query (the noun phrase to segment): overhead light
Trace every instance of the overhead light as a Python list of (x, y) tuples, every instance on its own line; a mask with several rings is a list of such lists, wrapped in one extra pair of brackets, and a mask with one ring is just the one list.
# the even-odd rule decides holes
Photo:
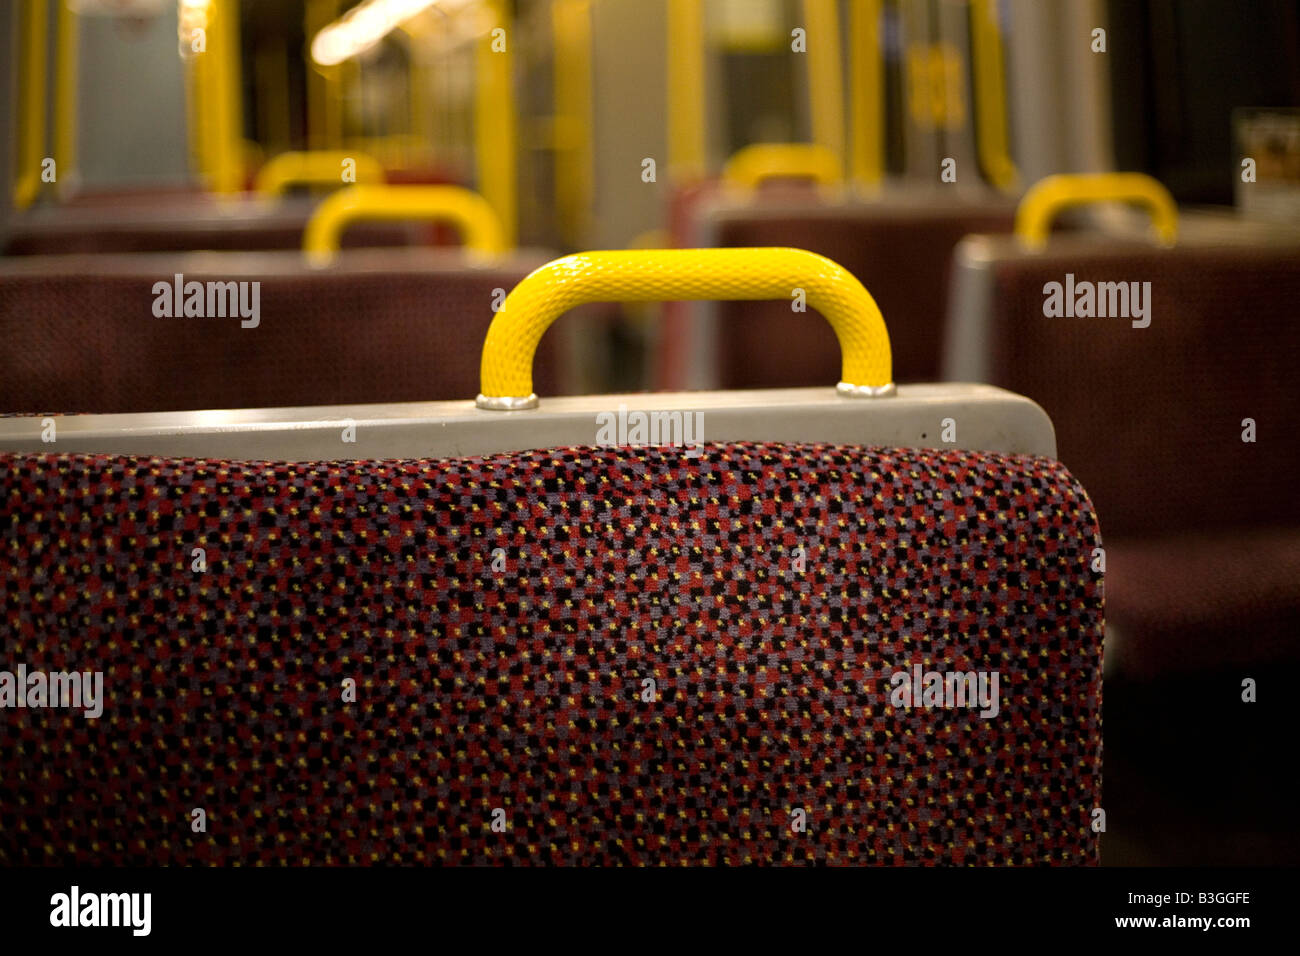
[(463, 2), (448, 4), (443, 0), (366, 0), (338, 20), (319, 31), (311, 43), (311, 57), (320, 66), (333, 66), (369, 49), (404, 22), (434, 6), (464, 6)]

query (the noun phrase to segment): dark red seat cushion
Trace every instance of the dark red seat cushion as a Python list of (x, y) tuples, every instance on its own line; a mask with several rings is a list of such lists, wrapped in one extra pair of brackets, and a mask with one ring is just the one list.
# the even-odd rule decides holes
[[(100, 720), (51, 709), (9, 710), (0, 739), (0, 864), (290, 863), (658, 863), (1093, 864), (1098, 854), (1090, 816), (1100, 797), (1101, 590), (1087, 567), (1097, 528), (1086, 494), (1055, 460), (935, 451), (739, 444), (707, 446), (697, 460), (666, 450), (558, 449), (478, 459), (299, 464), (26, 455), (0, 457), (0, 541), (4, 582), (0, 642), (7, 668), (102, 670), (107, 703)], [(892, 707), (890, 675), (911, 669), (999, 671), (1001, 712), (987, 720), (966, 709)], [(207, 571), (192, 571), (193, 548), (206, 549)], [(192, 831), (192, 809), (206, 811), (207, 832)], [(344, 680), (356, 681), (356, 703), (343, 702)]]
[[(1300, 497), (1292, 492), (1300, 461), (1300, 444), (1291, 439), (1290, 425), (1300, 417), (1300, 390), (1286, 386), (1300, 362), (1300, 325), (1293, 317), (1300, 297), (1300, 255), (1295, 247), (1234, 246), (1164, 249), (1118, 242), (1006, 260), (994, 265), (990, 382), (1030, 396), (1047, 410), (1055, 425), (1060, 457), (1086, 486), (1103, 518), (1108, 540), (1189, 530), (1237, 530), (1254, 527), (1300, 526)], [(1045, 317), (1045, 283), (1064, 283), (1068, 272), (1078, 282), (1150, 281), (1151, 326), (1135, 329), (1127, 318)], [(1257, 421), (1257, 442), (1242, 442), (1244, 418)]]
[[(328, 270), (309, 269), (298, 255), (80, 256), (0, 262), (0, 392), (0, 410), (60, 409), (72, 412), (101, 413), (473, 399), (479, 388), (479, 357), (496, 300), (545, 259), (541, 256), (515, 257), (488, 266), (469, 263), (459, 253), (414, 250), (347, 253)], [(244, 329), (238, 317), (156, 317), (154, 283), (172, 283), (177, 271), (188, 281), (260, 282), (260, 324)], [(561, 391), (560, 347), (554, 334), (543, 339), (534, 366), (537, 390), (545, 395)]]
[[(62, 255), (77, 253), (94, 253), (283, 250), (301, 250), (304, 230), (319, 201), (312, 198), (283, 197), (274, 201), (255, 197), (220, 198), (181, 192), (89, 199), (63, 207), (33, 209), (7, 221), (1, 249), (6, 256)], [(424, 223), (389, 223), (362, 221), (346, 229), (339, 240), (344, 248), (432, 244), (437, 235)]]
[[(1288, 385), (1300, 361), (1300, 325), (1293, 316), (1300, 297), (1300, 257), (1293, 246), (1249, 244), (1158, 248), (1119, 241), (1057, 248), (1001, 261), (993, 265), (989, 382), (1030, 396), (1047, 410), (1055, 426), (1060, 457), (1086, 486), (1098, 509), (1109, 548), (1107, 576), (1108, 615), (1120, 638), (1115, 665), (1134, 678), (1220, 669), (1241, 664), (1300, 660), (1295, 624), (1300, 601), (1300, 574), (1294, 573), (1300, 545), (1300, 499), (1293, 490), (1300, 460), (1292, 424), (1300, 419), (1300, 391)], [(1045, 284), (1064, 281), (1068, 272), (1078, 282), (1151, 282), (1150, 326), (1135, 329), (1128, 318), (1045, 317)], [(1242, 441), (1246, 418), (1255, 420), (1256, 442)]]
[(1108, 619), (1118, 638), (1108, 649), (1115, 664), (1125, 675), (1141, 681), (1190, 673), (1215, 672), (1251, 676), (1259, 664), (1294, 660), (1297, 652), (1296, 622), (1300, 620), (1300, 533), (1289, 528), (1228, 535), (1191, 532), (1115, 544), (1108, 548), (1106, 584)]

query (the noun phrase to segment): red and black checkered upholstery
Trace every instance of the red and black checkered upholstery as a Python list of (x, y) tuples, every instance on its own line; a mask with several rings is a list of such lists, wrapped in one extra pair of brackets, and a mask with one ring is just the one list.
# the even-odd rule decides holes
[[(659, 863), (1095, 864), (1099, 845), (1090, 824), (1099, 797), (1102, 589), (1088, 562), (1098, 531), (1087, 495), (1058, 463), (1047, 458), (817, 445), (717, 444), (694, 460), (664, 449), (558, 449), (470, 459), (295, 464), (47, 455), (0, 456), (4, 667), (103, 671), (107, 703), (98, 721), (52, 709), (9, 710), (0, 737), (0, 864), (304, 863)], [(984, 720), (974, 710), (892, 706), (890, 676), (911, 669), (999, 671), (1000, 713)], [(205, 810), (207, 832), (193, 832), (192, 809)], [(206, 572), (193, 571), (193, 548), (206, 550)]]
[[(1293, 440), (1293, 423), (1300, 420), (1300, 390), (1286, 386), (1300, 366), (1300, 326), (1293, 315), (1300, 296), (1300, 256), (1294, 246), (1246, 244), (1178, 247), (1166, 251), (1130, 242), (1074, 244), (998, 260), (992, 265), (988, 382), (1035, 397), (1054, 420), (1060, 457), (1088, 488), (1103, 519), (1110, 554), (1108, 618), (1123, 635), (1122, 666), (1133, 675), (1151, 676), (1185, 668), (1300, 657), (1294, 623), (1300, 611), (1300, 502), (1293, 481), (1300, 470), (1300, 445)], [(1067, 272), (1078, 282), (1150, 281), (1151, 325), (1141, 329), (1122, 318), (1048, 318), (1043, 313), (1045, 283), (1064, 283)], [(1255, 419), (1257, 441), (1243, 442), (1243, 419)]]
[[(478, 359), (496, 301), (545, 258), (537, 255), (512, 257), (490, 265), (474, 265), (453, 251), (391, 250), (349, 253), (327, 270), (310, 269), (298, 254), (155, 256), (76, 256), (0, 261), (0, 380), (0, 411), (52, 409), (90, 413), (470, 399), (478, 392)], [(260, 281), (260, 323), (244, 329), (239, 318), (158, 317), (153, 313), (155, 282), (171, 282), (178, 271), (187, 281)], [(535, 371), (541, 392), (562, 392), (558, 342), (542, 340)]]

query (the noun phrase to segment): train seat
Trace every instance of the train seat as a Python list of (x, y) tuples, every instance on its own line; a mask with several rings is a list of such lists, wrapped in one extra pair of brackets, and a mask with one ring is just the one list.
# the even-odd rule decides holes
[[(1098, 855), (1102, 598), (1088, 561), (1099, 539), (1089, 497), (1055, 458), (1051, 422), (1031, 400), (986, 386), (892, 385), (886, 330), (867, 293), (838, 267), (808, 253), (762, 249), (588, 254), (564, 258), (523, 280), (492, 321), (474, 402), (57, 418), (53, 444), (36, 420), (0, 419), (0, 546), (6, 556), (0, 642), (29, 669), (103, 674), (94, 721), (62, 709), (16, 709), (0, 743), (0, 861), (7, 863), (482, 864), (1096, 864)], [(530, 370), (538, 336), (569, 305), (615, 295), (640, 302), (687, 294), (767, 296), (788, 273), (809, 285), (811, 303), (847, 334), (843, 383), (807, 389), (537, 399)], [(701, 415), (696, 444), (600, 438), (602, 416)], [(953, 414), (962, 425), (950, 444), (927, 438), (930, 422)], [(355, 422), (355, 443), (340, 441), (340, 422)]]
[[(529, 252), (473, 263), (457, 250), (392, 249), (347, 251), (329, 269), (312, 268), (300, 252), (152, 254), (21, 257), (0, 261), (0, 334), (10, 345), (0, 358), (0, 410), (116, 413), (192, 409), (436, 400), (461, 396), (473, 391), (476, 356), (497, 301), (522, 277), (547, 259)], [(560, 346), (547, 342), (538, 371), (549, 390), (565, 391)], [(185, 315), (186, 288), (195, 282), (203, 288), (203, 316)], [(236, 316), (226, 294), (232, 282), (249, 312), (256, 300), (257, 318)], [(207, 316), (209, 283), (220, 283), (217, 313)], [(180, 303), (176, 302), (177, 275), (182, 277)]]
[[(1086, 484), (1103, 517), (1108, 544), (1108, 618), (1116, 634), (1113, 663), (1134, 676), (1147, 677), (1228, 657), (1260, 660), (1245, 648), (1294, 657), (1300, 646), (1278, 638), (1300, 595), (1290, 571), (1300, 553), (1300, 508), (1286, 490), (1300, 459), (1294, 444), (1267, 434), (1300, 413), (1295, 395), (1277, 387), (1300, 354), (1300, 335), (1289, 318), (1300, 289), (1300, 232), (1195, 215), (1178, 224), (1176, 244), (1166, 247), (1134, 234), (1057, 236), (1038, 247), (1016, 237), (970, 237), (959, 246), (946, 342), (945, 379), (988, 381), (1039, 396), (1056, 424), (1061, 457)], [(1215, 538), (1217, 547), (1197, 544), (1205, 534)], [(1071, 292), (1076, 302), (1057, 304)], [(1252, 634), (1238, 633), (1250, 621)]]
[[(220, 198), (203, 195), (179, 197), (164, 194), (155, 200), (126, 203), (101, 202), (31, 209), (9, 219), (2, 248), (4, 256), (52, 255), (86, 253), (280, 250), (300, 248), (304, 229), (319, 203), (312, 197), (287, 196), (273, 201), (257, 198)], [(367, 223), (349, 232), (344, 241), (347, 247), (427, 245), (432, 234), (429, 226), (412, 223)]]

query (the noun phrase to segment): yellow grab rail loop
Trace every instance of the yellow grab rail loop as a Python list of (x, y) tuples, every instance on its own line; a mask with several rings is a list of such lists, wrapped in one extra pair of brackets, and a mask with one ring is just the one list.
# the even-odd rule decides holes
[(470, 190), (455, 186), (352, 185), (332, 194), (322, 202), (308, 223), (304, 235), (304, 251), (312, 265), (326, 265), (333, 261), (339, 249), (341, 235), (347, 226), (356, 220), (382, 220), (387, 221), (428, 220), (449, 222), (460, 229), (465, 249), (478, 254), (496, 255), (507, 251), (502, 225), (494, 210), (483, 197)]
[[(292, 186), (303, 185), (340, 187), (349, 183), (384, 183), (384, 169), (377, 159), (357, 151), (335, 150), (289, 151), (278, 154), (259, 170), (255, 183), (255, 191), (262, 196), (278, 196)], [(344, 173), (350, 170), (355, 178), (345, 181)]]
[(824, 146), (810, 143), (761, 143), (744, 147), (733, 154), (724, 166), (722, 178), (728, 184), (752, 189), (767, 180), (782, 178), (810, 179), (821, 185), (834, 185), (840, 182), (841, 164), (838, 156)]
[(544, 331), (564, 312), (583, 303), (694, 300), (790, 300), (801, 292), (808, 303), (829, 321), (841, 345), (843, 377), (836, 390), (849, 397), (880, 396), (893, 394), (891, 350), (884, 320), (873, 298), (856, 278), (833, 261), (806, 250), (779, 247), (664, 250), (595, 251), (562, 257), (536, 270), (517, 284), (491, 322), (482, 352), (480, 408), (503, 410), (530, 408), (538, 405), (532, 382), (533, 357)]
[(1168, 245), (1175, 243), (1178, 229), (1177, 207), (1173, 197), (1158, 180), (1141, 173), (1103, 173), (1099, 174), (1063, 174), (1046, 177), (1028, 190), (1017, 208), (1014, 233), (1026, 245), (1037, 249), (1046, 243), (1052, 220), (1064, 208), (1101, 202), (1115, 201), (1140, 205), (1148, 210), (1161, 241)]

